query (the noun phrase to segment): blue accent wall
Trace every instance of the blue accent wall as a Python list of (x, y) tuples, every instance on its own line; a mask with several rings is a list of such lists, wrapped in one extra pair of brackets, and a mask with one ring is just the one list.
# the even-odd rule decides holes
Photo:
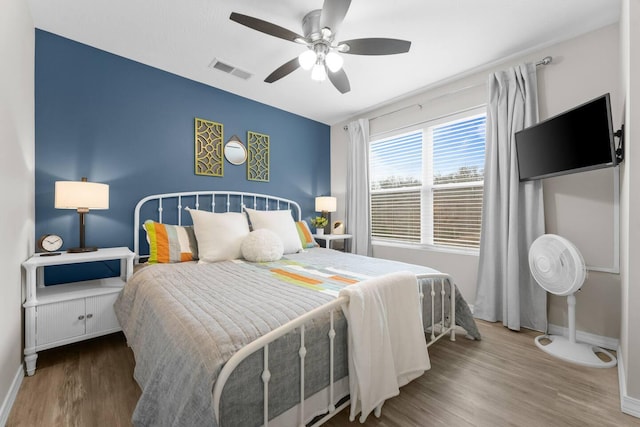
[[(133, 211), (138, 200), (149, 194), (195, 190), (232, 190), (271, 194), (300, 202), (305, 219), (314, 216), (314, 196), (330, 194), (330, 129), (327, 125), (114, 55), (41, 30), (36, 30), (35, 87), (35, 150), (36, 238), (45, 233), (60, 234), (64, 240), (64, 249), (79, 245), (78, 216), (73, 210), (54, 209), (54, 182), (60, 180), (80, 180), (84, 175), (89, 181), (110, 184), (110, 209), (89, 212), (86, 218), (86, 245), (102, 247), (127, 246), (133, 249)], [(225, 160), (224, 177), (199, 176), (194, 173), (194, 117), (215, 121), (224, 124), (224, 141), (236, 133), (245, 143), (247, 130), (270, 135), (270, 182), (247, 181), (246, 165), (234, 166)], [(46, 274), (46, 283), (57, 283), (74, 279), (76, 275), (102, 277), (118, 274), (118, 263), (102, 263), (84, 268), (49, 268)]]

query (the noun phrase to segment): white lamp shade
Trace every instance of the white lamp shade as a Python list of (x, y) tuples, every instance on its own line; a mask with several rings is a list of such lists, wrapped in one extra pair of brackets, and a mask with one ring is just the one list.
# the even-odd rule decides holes
[(57, 181), (55, 184), (55, 208), (60, 209), (109, 209), (109, 186), (106, 184), (81, 181)]
[(316, 53), (312, 50), (306, 50), (299, 55), (298, 60), (301, 67), (305, 70), (311, 70), (311, 69), (316, 62), (317, 58), (317, 57)]
[(313, 67), (311, 72), (311, 76), (312, 80), (321, 82), (325, 80), (326, 80), (327, 75), (326, 71), (325, 66), (324, 64), (316, 63)]
[(332, 51), (326, 55), (326, 56), (325, 60), (326, 64), (330, 71), (335, 73), (341, 69), (343, 65), (344, 60), (343, 59), (340, 55)]
[(336, 197), (327, 196), (315, 197), (315, 210), (318, 212), (324, 212), (322, 211), (331, 212), (335, 212), (337, 209), (337, 201)]

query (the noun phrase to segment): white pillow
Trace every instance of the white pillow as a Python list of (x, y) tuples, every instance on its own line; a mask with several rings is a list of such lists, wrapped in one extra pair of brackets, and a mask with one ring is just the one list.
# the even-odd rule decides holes
[(284, 249), (284, 254), (296, 253), (301, 251), (302, 247), (295, 223), (290, 210), (282, 210), (262, 211), (245, 208), (252, 226), (253, 230), (268, 229), (274, 232), (282, 241)]
[(242, 257), (240, 248), (243, 240), (249, 233), (249, 228), (247, 220), (243, 213), (230, 212), (224, 213), (215, 213), (204, 211), (189, 209), (193, 222), (196, 239), (198, 243), (199, 253), (199, 262), (213, 262), (227, 260), (238, 259)]
[(281, 239), (273, 232), (267, 229), (260, 229), (251, 232), (243, 241), (241, 245), (241, 251), (244, 258), (249, 261), (256, 262), (269, 262), (279, 260), (283, 254), (283, 245)]

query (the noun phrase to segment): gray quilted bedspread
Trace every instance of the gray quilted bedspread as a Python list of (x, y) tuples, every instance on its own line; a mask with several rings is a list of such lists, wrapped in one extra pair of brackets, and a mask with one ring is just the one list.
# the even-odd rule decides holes
[[(116, 313), (136, 360), (134, 376), (143, 391), (131, 421), (140, 426), (215, 426), (211, 391), (222, 366), (239, 349), (259, 337), (297, 317), (333, 299), (335, 288), (372, 276), (403, 270), (421, 274), (438, 273), (430, 268), (365, 257), (318, 248), (287, 256), (280, 261), (265, 264), (231, 261), (208, 264), (189, 263), (151, 265), (138, 270), (128, 282), (115, 304)], [(252, 425), (258, 423), (262, 412), (261, 401), (260, 363), (249, 360), (239, 366), (225, 388), (222, 401), (222, 425)], [(305, 367), (309, 373), (314, 371), (306, 365), (327, 364), (321, 359), (328, 350), (322, 340), (328, 330), (325, 322), (319, 322), (307, 332), (309, 347)], [(295, 335), (282, 337), (269, 354), (275, 365), (299, 369), (296, 350), (299, 340)], [(295, 403), (300, 389), (275, 376), (273, 383), (274, 394), (283, 398), (270, 403), (270, 414), (276, 416)], [(336, 328), (336, 380), (346, 375), (346, 335), (344, 321), (340, 312)], [(464, 327), (469, 335), (480, 338), (468, 308), (457, 291), (456, 323)], [(306, 396), (325, 386), (327, 381), (323, 374), (318, 378), (311, 378), (305, 388)], [(324, 278), (318, 283), (314, 283), (319, 271)], [(425, 312), (425, 323), (430, 323), (430, 312)], [(261, 353), (250, 357), (261, 361)]]

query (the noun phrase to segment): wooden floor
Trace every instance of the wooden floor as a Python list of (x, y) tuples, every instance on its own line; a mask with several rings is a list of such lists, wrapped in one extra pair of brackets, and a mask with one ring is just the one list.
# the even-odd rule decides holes
[(119, 333), (38, 353), (36, 375), (24, 378), (6, 425), (27, 427), (66, 426), (131, 426), (130, 419), (140, 394), (140, 389), (132, 376), (134, 361), (133, 354), (127, 346), (123, 334)]
[[(512, 332), (497, 324), (477, 322), (484, 339), (478, 343), (459, 336), (457, 342), (441, 341), (430, 348), (432, 370), (401, 389), (401, 395), (386, 402), (380, 419), (369, 416), (365, 426), (462, 426), (640, 426), (640, 420), (620, 412), (617, 368), (605, 369), (584, 368), (552, 358), (536, 348), (533, 342), (534, 332)], [(121, 333), (39, 353), (36, 375), (24, 379), (6, 426), (128, 426), (140, 391), (132, 376), (134, 361)], [(328, 422), (327, 426), (359, 425), (349, 423), (347, 409)]]

